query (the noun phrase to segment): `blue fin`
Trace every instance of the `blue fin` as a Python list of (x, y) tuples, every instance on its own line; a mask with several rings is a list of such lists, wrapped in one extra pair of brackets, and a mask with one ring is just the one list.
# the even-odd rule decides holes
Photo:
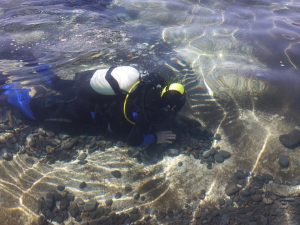
[[(29, 118), (33, 120), (35, 120), (35, 118), (30, 108), (30, 104), (29, 106), (30, 101), (32, 98), (29, 94), (29, 89), (14, 89), (7, 87), (10, 85), (6, 85), (5, 84), (6, 88), (3, 94), (7, 97), (7, 99), (8, 103), (16, 107), (24, 114)], [(14, 85), (10, 83), (11, 87), (14, 87)]]

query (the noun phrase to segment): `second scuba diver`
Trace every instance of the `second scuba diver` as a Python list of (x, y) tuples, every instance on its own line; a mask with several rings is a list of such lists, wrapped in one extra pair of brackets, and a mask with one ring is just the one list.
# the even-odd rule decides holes
[(176, 136), (171, 130), (162, 130), (161, 124), (170, 117), (174, 117), (178, 111), (182, 108), (185, 103), (186, 97), (184, 86), (179, 83), (174, 83), (168, 84), (164, 79), (157, 75), (150, 75), (141, 77), (137, 69), (130, 66), (121, 66), (104, 69), (92, 70), (77, 73), (74, 80), (64, 80), (53, 74), (48, 65), (41, 65), (36, 68), (36, 72), (43, 76), (54, 92), (40, 95), (39, 93), (32, 95), (31, 90), (21, 87), (15, 83), (3, 85), (1, 88), (7, 102), (17, 108), (29, 119), (35, 121), (42, 121), (51, 124), (64, 124), (61, 126), (73, 126), (82, 129), (88, 125), (110, 131), (112, 133), (120, 135), (126, 135), (126, 140), (129, 145), (136, 146), (144, 146), (153, 144), (170, 143), (176, 140)]

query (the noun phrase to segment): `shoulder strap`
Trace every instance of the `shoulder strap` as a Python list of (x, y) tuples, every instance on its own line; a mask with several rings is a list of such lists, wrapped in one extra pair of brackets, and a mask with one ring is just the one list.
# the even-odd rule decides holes
[(113, 67), (110, 67), (108, 71), (106, 73), (105, 78), (108, 82), (115, 93), (117, 95), (115, 96), (122, 97), (127, 93), (125, 91), (121, 90), (121, 89), (116, 79), (112, 76), (111, 72), (117, 67), (115, 66), (111, 66)]

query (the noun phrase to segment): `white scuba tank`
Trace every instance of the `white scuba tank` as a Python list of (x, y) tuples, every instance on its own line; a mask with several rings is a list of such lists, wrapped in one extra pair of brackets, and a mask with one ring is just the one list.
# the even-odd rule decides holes
[[(127, 92), (129, 91), (133, 84), (139, 80), (139, 74), (138, 70), (130, 66), (120, 66), (115, 68), (114, 68), (111, 73), (111, 74), (115, 79), (118, 83), (121, 90), (123, 90)], [(108, 70), (109, 69), (99, 69), (94, 73), (90, 81), (90, 84), (93, 90), (100, 94), (105, 95), (115, 95), (115, 94), (112, 88), (108, 82), (105, 77)]]

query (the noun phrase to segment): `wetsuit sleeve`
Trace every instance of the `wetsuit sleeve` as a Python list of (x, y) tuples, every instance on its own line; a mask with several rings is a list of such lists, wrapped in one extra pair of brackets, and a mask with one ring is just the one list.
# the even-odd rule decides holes
[(157, 143), (156, 142), (156, 136), (154, 132), (151, 132), (150, 128), (150, 124), (145, 121), (141, 120), (138, 120), (135, 125), (131, 129), (127, 139), (127, 143), (132, 146), (145, 146), (153, 144)]

